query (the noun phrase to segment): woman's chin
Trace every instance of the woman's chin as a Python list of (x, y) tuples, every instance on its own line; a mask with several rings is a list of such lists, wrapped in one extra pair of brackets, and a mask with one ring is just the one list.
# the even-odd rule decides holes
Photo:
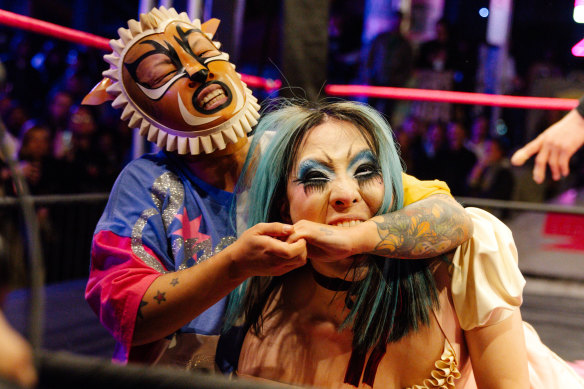
[(332, 262), (325, 262), (311, 263), (314, 269), (318, 272), (326, 276), (336, 278), (344, 279), (348, 281), (359, 281), (366, 277), (367, 267), (367, 254), (358, 254)]

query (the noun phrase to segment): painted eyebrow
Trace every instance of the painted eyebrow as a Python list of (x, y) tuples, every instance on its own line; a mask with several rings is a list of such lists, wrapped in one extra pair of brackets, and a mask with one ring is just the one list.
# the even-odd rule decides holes
[[(177, 67), (180, 63), (178, 56), (176, 52), (172, 46), (165, 47), (160, 43), (154, 40), (150, 39), (139, 43), (140, 45), (147, 44), (151, 45), (153, 49), (143, 54), (137, 59), (133, 62), (129, 63), (124, 63), (124, 65), (131, 75), (134, 80), (138, 81), (137, 73), (137, 69), (142, 61), (152, 55), (157, 54), (163, 54), (167, 56)], [(165, 43), (169, 43), (165, 41)]]
[(325, 170), (333, 174), (334, 170), (331, 164), (325, 161), (321, 161), (313, 159), (308, 159), (301, 162), (298, 168), (298, 174), (301, 178), (305, 173), (306, 171), (312, 168), (320, 168)]
[(349, 168), (352, 168), (354, 165), (363, 160), (367, 160), (371, 162), (378, 163), (378, 161), (376, 157), (371, 150), (362, 150), (354, 156), (351, 160), (349, 164)]

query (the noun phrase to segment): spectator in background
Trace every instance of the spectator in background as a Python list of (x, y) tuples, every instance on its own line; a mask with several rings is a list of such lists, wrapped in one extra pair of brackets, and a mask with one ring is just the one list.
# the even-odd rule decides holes
[(452, 122), (448, 124), (447, 132), (448, 148), (437, 155), (437, 159), (436, 163), (439, 164), (439, 173), (437, 177), (447, 182), (454, 196), (464, 196), (468, 194), (468, 188), (467, 181), (471, 170), (476, 162), (477, 158), (473, 152), (466, 148), (467, 134), (466, 129), (462, 123), (458, 122)]
[(11, 51), (8, 58), (4, 64), (6, 69), (6, 92), (20, 104), (32, 112), (41, 108), (46, 90), (39, 71), (32, 66), (31, 59), (35, 53), (32, 39), (28, 36), (20, 33), (15, 35), (11, 42)]
[(478, 160), (471, 172), (469, 179), (470, 195), (475, 197), (506, 200), (511, 200), (514, 186), (514, 178), (511, 170), (511, 166), (507, 157), (507, 148), (505, 140), (501, 138), (493, 138), (485, 140), (485, 153)]
[[(377, 35), (372, 41), (366, 65), (366, 82), (370, 85), (379, 86), (402, 87), (406, 85), (413, 71), (414, 58), (412, 46), (408, 38), (403, 35), (401, 31), (401, 27), (403, 19), (403, 14), (398, 11), (393, 13), (391, 21), (388, 30)], [(393, 107), (393, 101), (386, 99), (375, 99), (370, 101), (370, 104), (387, 115), (391, 115)]]
[(470, 139), (466, 142), (465, 146), (474, 153), (476, 157), (480, 160), (484, 157), (486, 144), (486, 141), (489, 135), (489, 119), (483, 115), (478, 115), (473, 121), (471, 127), (471, 134)]
[(453, 52), (453, 43), (450, 37), (450, 26), (446, 19), (442, 18), (437, 21), (435, 26), (436, 38), (432, 40), (425, 42), (420, 45), (418, 56), (416, 63), (416, 67), (420, 69), (428, 69), (436, 71), (441, 71), (449, 69), (452, 69), (453, 61), (454, 57)]
[(423, 136), (425, 133), (425, 124), (414, 116), (408, 116), (403, 122), (401, 126), (396, 133), (400, 149), (400, 155), (405, 164), (407, 169), (407, 173), (416, 176), (424, 176), (423, 171), (427, 165), (427, 160), (424, 148), (424, 141)]
[(434, 122), (429, 125), (425, 136), (423, 146), (424, 156), (423, 160), (425, 164), (418, 170), (422, 179), (431, 179), (438, 178), (440, 173), (439, 166), (441, 162), (439, 159), (447, 147), (446, 128), (442, 122)]
[(73, 175), (77, 177), (75, 191), (83, 193), (100, 192), (109, 191), (116, 177), (111, 175), (112, 170), (108, 165), (108, 159), (103, 151), (99, 147), (99, 138), (100, 134), (97, 121), (94, 115), (92, 107), (84, 106), (77, 106), (72, 109), (69, 121), (68, 130), (71, 134), (71, 148), (66, 154), (64, 159), (73, 165)]
[(47, 109), (44, 116), (44, 122), (50, 130), (53, 138), (53, 152), (56, 157), (60, 158), (64, 156), (70, 147), (70, 132), (67, 131), (68, 122), (71, 109), (74, 103), (72, 95), (64, 90), (54, 90), (51, 94), (47, 103)]
[(68, 64), (60, 80), (56, 83), (55, 87), (60, 90), (64, 90), (71, 94), (75, 103), (80, 103), (85, 94), (93, 87), (93, 80), (99, 76), (100, 72), (97, 68), (97, 64), (101, 63), (101, 57), (94, 59), (94, 54), (90, 51), (82, 51), (78, 48), (69, 51), (68, 60)]
[(58, 193), (69, 193), (72, 180), (71, 170), (66, 163), (53, 157), (52, 150), (52, 139), (50, 131), (47, 127), (31, 123), (29, 128), (24, 129), (21, 146), (18, 156), (21, 168), (27, 181), (29, 188), (31, 194), (36, 195)]

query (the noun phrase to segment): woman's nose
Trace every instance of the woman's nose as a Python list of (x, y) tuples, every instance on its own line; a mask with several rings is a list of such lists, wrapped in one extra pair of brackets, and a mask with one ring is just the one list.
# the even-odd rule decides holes
[(331, 206), (337, 209), (342, 209), (347, 208), (357, 203), (361, 200), (361, 195), (357, 183), (352, 182), (349, 180), (342, 180), (333, 184), (331, 189), (330, 200)]

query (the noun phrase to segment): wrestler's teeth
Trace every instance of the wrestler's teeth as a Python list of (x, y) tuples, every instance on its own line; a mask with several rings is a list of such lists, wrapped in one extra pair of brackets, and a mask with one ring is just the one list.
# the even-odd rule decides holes
[(357, 220), (352, 220), (350, 221), (345, 221), (334, 224), (334, 226), (341, 227), (351, 227), (361, 223), (363, 221)]
[(203, 106), (218, 96), (223, 95), (224, 95), (224, 93), (222, 89), (216, 89), (208, 94), (202, 99), (201, 106)]

